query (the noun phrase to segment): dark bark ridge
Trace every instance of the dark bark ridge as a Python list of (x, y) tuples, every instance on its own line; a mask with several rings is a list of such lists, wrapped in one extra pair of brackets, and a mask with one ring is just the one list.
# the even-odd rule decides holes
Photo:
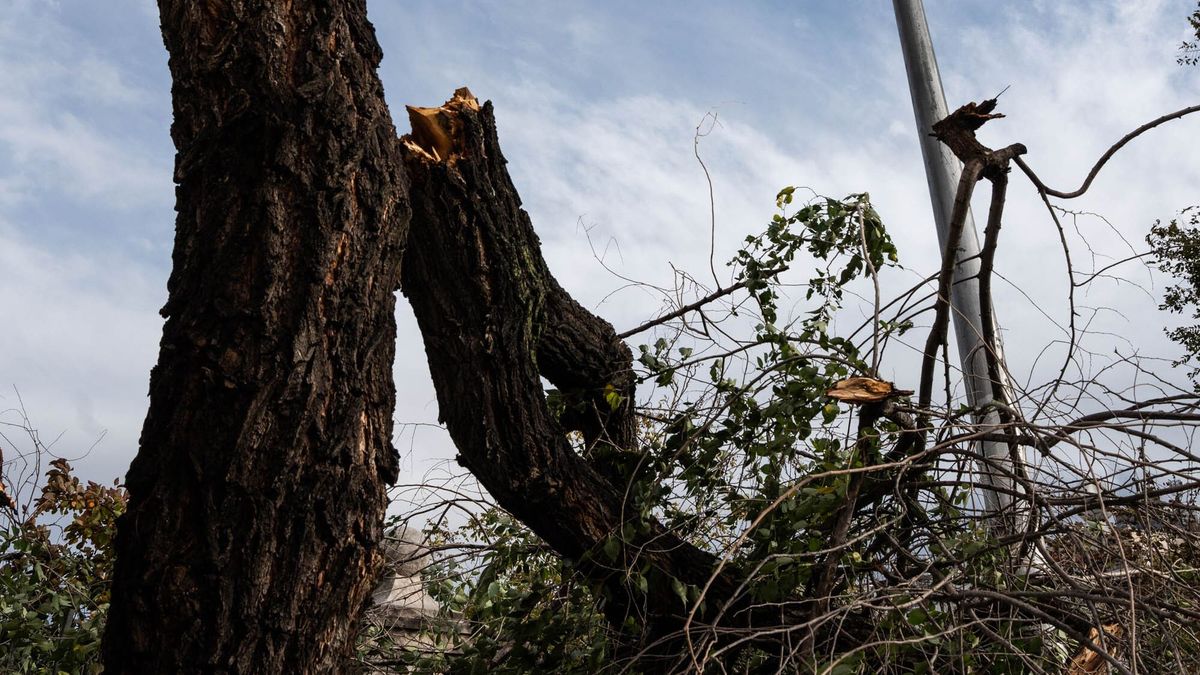
[[(636, 618), (651, 642), (679, 636), (688, 619), (668, 580), (704, 587), (713, 575), (705, 611), (693, 618), (697, 627), (724, 608), (726, 623), (748, 625), (749, 618), (728, 605), (738, 586), (728, 572), (717, 574), (716, 557), (683, 541), (657, 523), (626, 512), (621, 489), (572, 449), (558, 420), (549, 412), (539, 374), (576, 399), (593, 401), (609, 384), (625, 398), (615, 411), (608, 403), (594, 405), (586, 432), (635, 450), (630, 409), (634, 387), (630, 353), (609, 324), (580, 306), (554, 281), (540, 252), (540, 244), (508, 174), (499, 146), (490, 102), (481, 107), (467, 90), (461, 90), (440, 109), (410, 109), (415, 133), (402, 139), (413, 211), (402, 284), (420, 325), (442, 418), (461, 454), (459, 458), (499, 503), (606, 589), (606, 614), (619, 626), (628, 615)], [(648, 590), (641, 594), (625, 570), (646, 570)], [(615, 562), (601, 552), (605, 542), (618, 537), (621, 551)], [(663, 642), (655, 652), (683, 654), (678, 642), (670, 647)], [(441, 129), (436, 133), (425, 129), (431, 119)]]
[(395, 134), (376, 72), (381, 56), (362, 0), (274, 3), (228, 0), (200, 3), (160, 0), (161, 21), (172, 72), (177, 194), (176, 238), (159, 360), (151, 375), (150, 405), (137, 456), (128, 472), (129, 510), (119, 523), (113, 597), (104, 644), (107, 673), (191, 672), (294, 673), (339, 671), (353, 643), (357, 620), (374, 580), (387, 488), (396, 478), (397, 462), (391, 439), (395, 394), (391, 374), (395, 340), (394, 306), (408, 221), (406, 186)]

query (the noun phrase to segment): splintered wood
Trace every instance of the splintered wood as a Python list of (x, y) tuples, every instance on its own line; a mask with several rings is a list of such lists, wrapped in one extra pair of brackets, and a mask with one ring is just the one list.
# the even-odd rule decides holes
[(450, 100), (440, 107), (424, 107), (406, 106), (413, 131), (401, 139), (405, 145), (431, 160), (438, 162), (450, 162), (462, 153), (458, 141), (461, 122), (458, 116), (463, 109), (476, 111), (480, 108), (477, 98), (464, 86), (456, 90)]
[(875, 403), (899, 396), (910, 395), (914, 392), (907, 390), (897, 390), (892, 383), (867, 377), (852, 377), (840, 381), (826, 391), (826, 395), (836, 400), (852, 404)]
[[(1109, 672), (1109, 665), (1104, 656), (1089, 647), (1084, 647), (1072, 660), (1068, 667), (1067, 675), (1088, 675)], [(1118, 624), (1103, 625), (1103, 629), (1108, 641), (1108, 645), (1102, 645), (1100, 632), (1094, 627), (1090, 629), (1089, 639), (1094, 643), (1105, 647), (1111, 656), (1115, 656), (1116, 647), (1123, 634), (1123, 627)]]

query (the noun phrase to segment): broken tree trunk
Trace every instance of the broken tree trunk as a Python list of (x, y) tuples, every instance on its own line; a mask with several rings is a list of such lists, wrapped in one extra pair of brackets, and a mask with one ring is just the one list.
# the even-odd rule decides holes
[[(660, 656), (687, 657), (680, 638), (688, 620), (670, 581), (709, 588), (705, 609), (697, 614), (693, 628), (701, 629), (724, 609), (726, 625), (748, 627), (753, 623), (737, 595), (736, 579), (718, 569), (715, 556), (677, 538), (652, 518), (644, 518), (623, 502), (623, 487), (571, 448), (564, 426), (549, 410), (540, 377), (545, 375), (568, 399), (588, 404), (575, 426), (592, 439), (636, 452), (632, 413), (634, 380), (630, 353), (609, 324), (580, 306), (555, 282), (541, 254), (540, 245), (506, 169), (499, 146), (490, 102), (482, 106), (463, 88), (441, 108), (410, 109), (414, 132), (401, 141), (409, 177), (413, 214), (402, 283), (418, 320), (438, 397), (440, 415), (460, 451), (459, 458), (503, 508), (511, 512), (605, 590), (605, 614), (619, 627), (631, 616), (643, 629), (643, 643)], [(604, 393), (617, 393), (622, 399), (614, 410)], [(631, 573), (646, 576), (643, 591)]]
[(119, 523), (113, 597), (104, 643), (106, 673), (304, 673), (342, 670), (363, 604), (375, 581), (387, 486), (396, 478), (397, 462), (391, 443), (394, 390), (391, 374), (395, 341), (394, 304), (408, 219), (406, 187), (395, 134), (376, 73), (381, 54), (362, 1), (260, 3), (241, 0), (200, 3), (160, 0), (161, 20), (172, 72), (178, 218), (160, 356), (151, 378), (150, 405), (137, 456), (128, 472), (129, 510)]

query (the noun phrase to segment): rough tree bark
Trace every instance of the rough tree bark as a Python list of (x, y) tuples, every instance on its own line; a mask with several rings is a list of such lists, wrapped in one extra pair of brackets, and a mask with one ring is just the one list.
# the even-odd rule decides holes
[[(402, 139), (413, 210), (402, 285), (418, 320), (437, 393), (440, 415), (461, 453), (459, 457), (495, 499), (606, 590), (605, 614), (618, 627), (632, 616), (643, 629), (644, 656), (687, 658), (682, 636), (689, 621), (669, 580), (708, 589), (707, 601), (689, 627), (701, 631), (723, 613), (723, 625), (751, 630), (756, 620), (731, 573), (718, 571), (716, 557), (683, 541), (657, 523), (629, 510), (616, 472), (592, 465), (572, 449), (564, 433), (571, 428), (582, 430), (589, 442), (606, 442), (628, 452), (636, 449), (631, 408), (634, 381), (629, 351), (608, 323), (580, 306), (554, 280), (540, 252), (540, 244), (504, 165), (490, 103), (481, 107), (469, 91), (460, 90), (442, 108), (409, 108), (415, 133)], [(581, 403), (582, 412), (557, 421), (548, 408), (539, 376), (544, 376), (570, 400)], [(649, 582), (642, 592), (628, 575), (630, 569), (646, 574)], [(605, 390), (618, 392), (625, 400), (614, 410), (604, 398)], [(606, 542), (615, 539), (619, 552), (614, 561), (603, 552)], [(768, 619), (773, 626), (780, 620), (777, 608)]]
[(104, 646), (108, 673), (295, 673), (338, 670), (352, 641), (357, 617), (372, 585), (388, 485), (396, 478), (397, 464), (391, 441), (394, 390), (391, 373), (395, 340), (394, 305), (408, 220), (406, 185), (394, 130), (376, 74), (381, 55), (362, 0), (260, 2), (160, 0), (161, 21), (172, 72), (178, 218), (159, 362), (151, 375), (150, 404), (138, 454), (128, 473), (129, 511), (119, 523), (113, 597)]

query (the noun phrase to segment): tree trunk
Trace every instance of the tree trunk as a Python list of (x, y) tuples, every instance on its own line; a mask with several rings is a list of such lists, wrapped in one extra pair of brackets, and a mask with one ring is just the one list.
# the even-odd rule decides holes
[(161, 21), (172, 72), (178, 218), (160, 358), (151, 376), (150, 405), (137, 456), (128, 472), (129, 511), (119, 523), (113, 597), (104, 644), (106, 668), (111, 673), (307, 673), (339, 670), (352, 644), (357, 618), (374, 580), (387, 486), (396, 479), (397, 461), (391, 442), (393, 408), (394, 304), (408, 222), (406, 185), (393, 128), (376, 73), (381, 55), (362, 0), (270, 2), (160, 0)]
[[(591, 443), (606, 443), (628, 452), (637, 451), (632, 422), (633, 378), (630, 353), (609, 324), (580, 306), (554, 281), (541, 255), (539, 242), (505, 167), (496, 134), (490, 102), (481, 107), (469, 91), (461, 90), (442, 108), (409, 110), (415, 132), (401, 141), (412, 192), (413, 215), (402, 283), (420, 326), (438, 398), (440, 415), (461, 453), (459, 457), (498, 502), (605, 589), (605, 614), (619, 628), (632, 619), (650, 656), (687, 660), (684, 630), (693, 630), (696, 645), (714, 621), (747, 630), (756, 622), (730, 571), (721, 571), (714, 556), (684, 541), (625, 500), (625, 484), (613, 482), (619, 472), (602, 470), (576, 453), (564, 435), (567, 428), (580, 429)], [(583, 405), (568, 428), (548, 410), (541, 375), (560, 388), (566, 399)], [(707, 590), (706, 601), (691, 623), (671, 580)], [(616, 407), (604, 398), (606, 390), (623, 397)]]

